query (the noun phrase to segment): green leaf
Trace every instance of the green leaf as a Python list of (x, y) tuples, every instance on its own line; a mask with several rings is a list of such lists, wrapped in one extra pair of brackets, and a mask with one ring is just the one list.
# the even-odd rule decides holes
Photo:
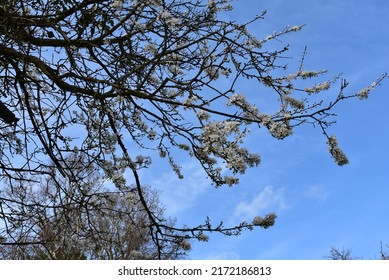
[(52, 31), (48, 31), (47, 34), (49, 38), (53, 38), (54, 37), (54, 33)]

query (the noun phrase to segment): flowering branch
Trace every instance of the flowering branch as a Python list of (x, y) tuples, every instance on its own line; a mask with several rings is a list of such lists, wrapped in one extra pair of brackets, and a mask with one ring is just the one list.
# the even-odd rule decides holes
[[(261, 156), (245, 148), (245, 139), (254, 126), (268, 131), (271, 136), (281, 140), (292, 135), (296, 127), (307, 123), (320, 128), (326, 138), (329, 152), (340, 166), (349, 162), (339, 147), (335, 136), (329, 136), (328, 129), (335, 122), (333, 108), (342, 101), (353, 99), (366, 99), (371, 91), (387, 78), (386, 74), (364, 89), (354, 94), (346, 93), (347, 82), (342, 79), (339, 91), (333, 88), (340, 76), (320, 81), (327, 71), (304, 69), (305, 49), (298, 70), (291, 71), (285, 66), (284, 57), (289, 47), (266, 51), (267, 43), (300, 30), (304, 26), (289, 26), (262, 39), (248, 31), (250, 25), (264, 19), (265, 11), (244, 24), (222, 19), (218, 14), (232, 11), (232, 6), (229, 0), (190, 1), (172, 0), (90, 0), (79, 3), (74, 1), (5, 1), (0, 6), (0, 106), (2, 110), (0, 122), (0, 168), (5, 182), (25, 182), (29, 176), (53, 176), (59, 173), (81, 189), (86, 180), (79, 178), (66, 159), (76, 153), (82, 157), (86, 167), (94, 166), (102, 172), (119, 192), (128, 189), (126, 170), (130, 173), (144, 210), (147, 214), (150, 232), (157, 247), (163, 252), (163, 240), (179, 243), (187, 249), (186, 239), (206, 240), (206, 233), (215, 231), (228, 235), (237, 235), (244, 229), (273, 226), (275, 218), (273, 214), (233, 227), (212, 226), (209, 219), (197, 227), (181, 229), (163, 222), (143, 197), (143, 186), (138, 171), (143, 168), (152, 168), (152, 157), (157, 156), (163, 157), (180, 179), (185, 178), (176, 152), (182, 151), (197, 161), (214, 186), (232, 186), (239, 183), (239, 176), (261, 163)], [(270, 111), (254, 102), (259, 94), (274, 96), (275, 111)], [(239, 84), (252, 80), (256, 89), (251, 92), (241, 92)], [(151, 156), (144, 151), (156, 152)], [(55, 172), (49, 162), (55, 164)]]

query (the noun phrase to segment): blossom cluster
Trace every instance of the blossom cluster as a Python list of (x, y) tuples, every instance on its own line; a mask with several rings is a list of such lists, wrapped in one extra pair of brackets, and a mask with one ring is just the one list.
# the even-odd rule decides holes
[(207, 111), (203, 110), (199, 110), (197, 111), (196, 112), (196, 116), (197, 116), (199, 120), (204, 121), (208, 120), (211, 116), (210, 115)]
[(111, 3), (111, 7), (119, 11), (123, 9), (124, 3), (124, 1), (122, 0), (115, 0)]
[(289, 105), (293, 108), (298, 109), (304, 109), (305, 107), (304, 101), (298, 100), (288, 95), (284, 95), (283, 97), (283, 101), (287, 104), (285, 105)]
[(371, 91), (373, 91), (378, 84), (378, 82), (373, 82), (372, 84), (364, 88), (357, 93), (357, 95), (360, 100), (367, 99)]
[(145, 44), (144, 49), (145, 51), (153, 55), (155, 55), (155, 54), (157, 50), (157, 48), (155, 44), (151, 43), (150, 43), (146, 45)]
[(218, 0), (220, 1), (214, 0), (209, 0), (208, 3), (207, 7), (210, 11), (215, 13), (216, 12), (225, 10), (226, 11), (231, 11), (233, 8), (231, 4), (229, 2), (231, 1), (227, 0)]
[(272, 213), (268, 214), (263, 218), (258, 216), (257, 216), (253, 219), (252, 224), (255, 226), (260, 226), (264, 228), (267, 228), (274, 225), (275, 221), (276, 217), (277, 218), (276, 214)]
[[(246, 172), (247, 167), (252, 167), (258, 165), (260, 162), (260, 158), (258, 154), (252, 154), (245, 148), (239, 146), (239, 144), (246, 133), (239, 130), (240, 123), (235, 121), (222, 121), (218, 122), (213, 122), (208, 124), (203, 127), (201, 137), (201, 142), (202, 146), (197, 149), (197, 154), (202, 157), (199, 159), (206, 162), (210, 165), (214, 165), (218, 162), (208, 156), (213, 155), (224, 160), (227, 168), (233, 171), (234, 174), (238, 173), (242, 174)], [(225, 177), (224, 180), (228, 180), (229, 185), (238, 182), (232, 177)], [(221, 170), (217, 168), (214, 171), (216, 177), (220, 177)]]
[(342, 150), (338, 147), (338, 143), (335, 135), (332, 136), (328, 137), (328, 141), (327, 142), (329, 151), (337, 164), (341, 166), (346, 164), (349, 162), (346, 156)]
[(306, 88), (303, 90), (309, 94), (316, 93), (322, 92), (320, 91), (328, 90), (330, 87), (330, 83), (328, 82), (322, 82), (324, 83), (317, 84), (311, 87)]
[(243, 111), (243, 116), (248, 119), (257, 119), (258, 112), (258, 108), (254, 105), (248, 102), (243, 94), (237, 94), (233, 93), (230, 97), (227, 102), (227, 106), (232, 106), (234, 105), (241, 108)]
[(181, 22), (182, 21), (178, 18), (173, 16), (172, 15), (168, 10), (162, 10), (159, 15), (159, 18), (166, 24), (168, 24), (171, 29), (175, 29)]
[(202, 231), (201, 233), (197, 235), (197, 239), (200, 241), (204, 242), (208, 242), (209, 240), (209, 236), (204, 234)]
[(274, 137), (278, 139), (283, 139), (288, 136), (290, 136), (293, 132), (292, 128), (288, 125), (283, 123), (277, 122), (271, 122), (271, 123), (268, 127), (269, 131), (273, 137)]
[(287, 75), (285, 78), (286, 81), (290, 81), (300, 78), (304, 80), (316, 77), (327, 72), (327, 70), (322, 70), (318, 71), (312, 70), (300, 70), (295, 73)]

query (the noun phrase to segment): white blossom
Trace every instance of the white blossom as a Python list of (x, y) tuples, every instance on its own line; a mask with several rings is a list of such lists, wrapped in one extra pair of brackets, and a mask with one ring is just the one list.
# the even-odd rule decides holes
[(206, 68), (205, 71), (208, 76), (211, 80), (215, 80), (219, 78), (219, 72), (217, 68), (213, 66), (210, 66)]
[(210, 9), (214, 8), (216, 4), (215, 1), (216, 0), (209, 0), (208, 3), (208, 8)]
[(150, 130), (149, 130), (148, 134), (147, 138), (148, 136), (148, 139), (153, 140), (156, 138), (156, 131), (152, 129)]
[[(224, 160), (227, 168), (235, 174), (238, 173), (244, 174), (248, 166), (251, 167), (259, 164), (261, 158), (256, 154), (250, 154), (246, 148), (243, 148), (238, 145), (246, 134), (245, 132), (240, 132), (239, 127), (240, 123), (235, 121), (221, 121), (219, 122), (212, 122), (203, 127), (203, 130), (201, 136), (202, 146), (198, 153), (202, 158), (208, 162), (211, 160), (207, 155), (214, 155)], [(231, 178), (230, 183), (237, 182)], [(231, 138), (234, 134), (235, 138)]]
[(184, 57), (179, 53), (176, 52), (166, 55), (166, 59), (169, 60), (170, 60), (175, 64), (179, 63), (177, 62), (182, 62), (182, 61)]
[(293, 133), (292, 128), (287, 125), (283, 124), (279, 122), (272, 122), (269, 127), (268, 129), (272, 136), (278, 139), (283, 139)]
[(259, 116), (260, 119), (262, 124), (265, 126), (268, 126), (272, 121), (272, 117), (270, 115), (263, 113), (262, 112)]
[(147, 0), (147, 3), (148, 5), (156, 7), (161, 6), (161, 4), (160, 0)]
[(244, 96), (245, 95), (239, 94), (232, 94), (227, 103), (227, 106), (238, 105), (246, 104), (247, 102)]
[(192, 96), (187, 98), (186, 98), (183, 104), (183, 105), (188, 106), (192, 106), (198, 99), (198, 97), (196, 96)]
[(154, 54), (156, 53), (156, 45), (151, 43), (152, 44), (148, 44), (144, 46), (144, 50), (149, 53)]
[(300, 26), (292, 26), (294, 27), (290, 27), (289, 30), (292, 31), (296, 32), (301, 30), (303, 28)]
[(183, 250), (187, 251), (191, 249), (191, 246), (189, 242), (185, 240), (182, 241), (182, 243), (181, 241), (179, 245)]
[(199, 233), (201, 234), (197, 235), (197, 238), (199, 241), (208, 242), (209, 238), (209, 236), (204, 234), (205, 233)]
[(170, 19), (171, 17), (171, 15), (169, 11), (165, 10), (164, 10), (160, 13), (160, 17), (165, 20)]
[(150, 83), (151, 84), (156, 84), (160, 83), (160, 81), (158, 77), (152, 74), (150, 76), (149, 74), (148, 80)]
[(236, 121), (225, 121), (224, 123), (223, 121), (224, 128), (228, 134), (232, 132), (236, 131), (240, 123)]
[(173, 161), (170, 157), (169, 160), (169, 161), (172, 168), (174, 172), (175, 172), (179, 179), (183, 179), (185, 177), (182, 175), (181, 168), (181, 167), (175, 163)]
[(238, 178), (230, 176), (225, 176), (224, 179), (225, 182), (228, 186), (232, 186), (238, 184), (239, 180)]
[(136, 23), (134, 23), (137, 28), (139, 28), (139, 30), (144, 30), (146, 28), (145, 24), (137, 21), (134, 22)]
[(360, 100), (367, 99), (371, 90), (367, 87), (363, 89), (358, 92), (357, 95)]
[(124, 1), (122, 0), (114, 0), (110, 5), (110, 6), (119, 11), (123, 9)]
[(127, 192), (124, 197), (127, 202), (131, 204), (135, 204), (136, 203), (138, 199), (136, 195), (133, 192), (129, 191), (131, 192)]
[(257, 216), (253, 218), (252, 224), (255, 226), (260, 226), (263, 222), (263, 218), (258, 216)]
[(305, 107), (304, 102), (296, 99), (290, 96), (286, 95), (284, 95), (283, 98), (284, 101), (293, 108), (300, 109), (304, 109)]
[(222, 68), (220, 72), (221, 74), (227, 77), (229, 77), (231, 75), (232, 71), (230, 68)]
[(334, 159), (334, 160), (337, 164), (341, 166), (346, 164), (349, 162), (346, 156), (342, 150), (338, 147), (338, 143), (335, 135), (329, 137), (327, 142), (328, 146), (328, 149)]
[(357, 93), (357, 95), (360, 100), (367, 99), (371, 91), (375, 89), (375, 88), (378, 84), (378, 82), (373, 82), (372, 84), (365, 88), (361, 90)]
[(179, 148), (186, 151), (190, 151), (190, 147), (186, 144), (182, 144), (182, 143), (178, 145)]
[(165, 10), (163, 10), (159, 15), (162, 20), (172, 28), (174, 28), (181, 23), (181, 19), (179, 18), (173, 17), (169, 11)]
[(182, 75), (184, 73), (182, 69), (177, 65), (175, 64), (173, 64), (168, 67), (168, 68), (170, 72), (174, 75)]
[(37, 68), (36, 67), (32, 65), (33, 66), (28, 65), (27, 67), (27, 71), (26, 72), (28, 76), (35, 80), (38, 79), (39, 72)]
[(151, 158), (149, 156), (145, 156), (140, 155), (136, 156), (135, 163), (140, 167), (146, 167), (150, 165), (151, 163)]
[(243, 44), (246, 46), (251, 50), (257, 48), (261, 48), (262, 46), (262, 45), (261, 41), (257, 39), (254, 37), (248, 37), (244, 42)]
[(254, 105), (253, 105), (246, 101), (246, 99), (243, 94), (232, 94), (228, 100), (227, 102), (227, 106), (232, 106), (234, 105), (239, 107), (243, 110), (244, 114), (244, 117), (248, 119), (257, 119), (258, 112), (258, 108)]
[(316, 71), (309, 71), (303, 70), (305, 71), (301, 71), (297, 72), (297, 76), (301, 77), (302, 79), (306, 79), (316, 77), (320, 74), (322, 74), (326, 72), (326, 70)]
[(161, 149), (159, 152), (159, 155), (161, 158), (165, 158), (166, 156), (166, 151), (165, 151)]
[(200, 110), (196, 112), (196, 116), (200, 119), (198, 120), (203, 120), (205, 121), (209, 119), (210, 118), (210, 114), (206, 111), (204, 110)]
[(296, 79), (299, 75), (297, 74), (299, 73), (293, 73), (295, 74), (290, 74), (287, 76), (285, 78), (286, 81), (289, 82)]
[(136, 155), (136, 161), (138, 164), (142, 164), (144, 160), (144, 157), (142, 155), (138, 155), (137, 157)]
[(201, 45), (199, 46), (200, 50), (200, 55), (203, 56), (208, 56), (210, 51), (208, 45), (206, 41), (201, 41)]
[(305, 88), (304, 91), (310, 94), (313, 93), (317, 93), (321, 91), (328, 90), (330, 87), (330, 83), (328, 82), (322, 82), (324, 83), (314, 85), (314, 86), (309, 88)]
[(181, 20), (179, 18), (173, 17), (167, 22), (172, 25), (177, 25), (181, 23)]

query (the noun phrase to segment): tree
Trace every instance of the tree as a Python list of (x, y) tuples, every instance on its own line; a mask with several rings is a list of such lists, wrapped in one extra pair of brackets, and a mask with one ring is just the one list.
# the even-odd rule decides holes
[[(389, 260), (389, 252), (388, 252), (384, 250), (382, 242), (381, 243), (380, 250), (380, 254), (381, 260)], [(387, 244), (385, 247), (389, 248), (389, 247)]]
[(337, 248), (333, 247), (331, 247), (330, 254), (329, 256), (325, 256), (324, 258), (330, 260), (355, 260), (359, 258), (357, 257), (352, 256), (352, 250), (343, 248), (342, 250), (338, 250)]
[[(329, 127), (335, 122), (332, 110), (339, 102), (355, 98), (366, 99), (371, 91), (384, 79), (386, 74), (360, 92), (346, 93), (347, 82), (338, 76), (322, 81), (325, 71), (304, 69), (305, 51), (298, 69), (288, 71), (283, 57), (288, 47), (268, 51), (267, 44), (281, 36), (301, 30), (301, 26), (288, 27), (263, 39), (257, 38), (248, 31), (249, 24), (264, 19), (265, 11), (245, 24), (224, 20), (217, 15), (233, 9), (229, 0), (190, 1), (176, 0), (90, 0), (82, 1), (6, 0), (0, 6), (0, 62), (2, 103), (15, 115), (14, 128), (6, 121), (0, 126), (1, 146), (0, 161), (3, 181), (12, 186), (42, 175), (50, 177), (61, 176), (79, 188), (85, 184), (85, 178), (78, 178), (65, 159), (77, 151), (85, 161), (85, 168), (96, 167), (113, 183), (118, 191), (129, 191), (125, 179), (131, 178), (150, 221), (152, 239), (159, 249), (159, 258), (164, 252), (159, 242), (167, 239), (174, 243), (182, 243), (182, 238), (206, 241), (208, 232), (217, 232), (228, 235), (238, 235), (242, 230), (257, 227), (268, 228), (274, 224), (276, 216), (272, 213), (235, 226), (226, 227), (221, 223), (214, 226), (207, 217), (204, 224), (182, 228), (172, 226), (160, 219), (143, 195), (139, 168), (152, 168), (150, 151), (165, 159), (179, 178), (184, 178), (176, 154), (181, 151), (198, 162), (205, 174), (216, 187), (238, 185), (240, 175), (260, 163), (260, 156), (245, 148), (244, 139), (251, 129), (266, 129), (275, 139), (284, 139), (292, 134), (295, 127), (306, 124), (319, 128), (327, 142), (329, 152), (337, 164), (344, 165), (349, 161), (338, 145), (336, 137), (328, 133)], [(258, 92), (273, 96), (278, 109), (273, 112), (260, 111), (253, 101)], [(246, 80), (255, 80), (259, 86), (254, 93), (240, 93), (239, 84)], [(333, 99), (321, 98), (320, 93), (330, 90), (337, 92)], [(48, 162), (54, 162), (55, 173)], [(340, 83), (338, 91), (333, 88)]]
[[(85, 168), (82, 158), (76, 154), (67, 159), (67, 163), (76, 173), (78, 178), (83, 177), (87, 179), (87, 183), (80, 188), (69, 181), (58, 176), (53, 178), (46, 176), (39, 182), (22, 183), (18, 186), (4, 188), (6, 193), (2, 198), (3, 216), (7, 229), (7, 237), (1, 242), (9, 244), (0, 246), (0, 259), (155, 259), (159, 257), (158, 249), (151, 239), (150, 222), (147, 213), (141, 203), (135, 188), (128, 187), (126, 191), (118, 192), (109, 188), (106, 182), (95, 168)], [(175, 259), (184, 257), (186, 250), (190, 248), (186, 243), (170, 242), (166, 240), (161, 240), (159, 245), (165, 254), (160, 257), (166, 259)], [(148, 205), (159, 219), (165, 219), (168, 225), (173, 226), (174, 220), (164, 218), (164, 210), (158, 199), (158, 194), (148, 187), (142, 186), (143, 195)], [(24, 217), (15, 219), (15, 212)]]
[[(330, 254), (330, 255), (324, 257), (325, 259), (332, 260), (354, 260), (361, 259), (360, 257), (356, 257), (352, 255), (352, 250), (343, 248), (344, 249), (340, 250), (334, 247), (331, 247)], [(381, 241), (380, 252), (380, 259), (383, 260), (389, 260), (389, 254), (383, 249), (383, 245)]]

